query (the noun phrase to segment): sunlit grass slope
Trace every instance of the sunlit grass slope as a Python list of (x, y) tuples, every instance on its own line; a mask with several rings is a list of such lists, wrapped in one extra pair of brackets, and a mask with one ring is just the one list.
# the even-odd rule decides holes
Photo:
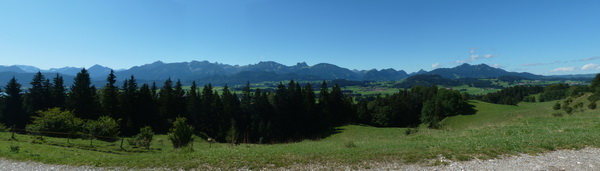
[[(294, 143), (267, 145), (243, 144), (234, 146), (227, 144), (210, 144), (196, 137), (193, 147), (174, 150), (165, 135), (155, 136), (151, 150), (133, 149), (125, 143), (124, 147), (127, 151), (121, 150), (119, 141), (113, 143), (94, 141), (94, 147), (89, 146), (90, 140), (70, 140), (45, 137), (46, 143), (40, 144), (31, 143), (32, 137), (24, 135), (17, 135), (17, 141), (9, 141), (10, 133), (0, 133), (0, 157), (19, 160), (30, 160), (51, 163), (77, 165), (110, 166), (137, 168), (155, 167), (176, 168), (222, 168), (227, 169), (245, 167), (253, 169), (286, 167), (305, 164), (350, 165), (354, 168), (366, 168), (373, 167), (372, 162), (397, 162), (431, 164), (432, 159), (442, 156), (455, 160), (466, 160), (476, 158), (493, 158), (503, 154), (536, 153), (552, 150), (591, 147), (600, 147), (600, 110), (588, 110), (558, 117), (551, 114), (556, 112), (550, 108), (556, 102), (532, 103), (522, 103), (517, 106), (498, 105), (477, 101), (471, 101), (478, 111), (475, 115), (455, 116), (443, 120), (444, 127), (440, 130), (418, 129), (418, 132), (407, 135), (406, 128), (381, 128), (353, 125), (339, 127), (338, 133), (324, 139), (315, 141), (310, 140)], [(19, 146), (19, 152), (11, 151), (11, 146)], [(584, 97), (574, 99), (574, 103), (585, 101)]]

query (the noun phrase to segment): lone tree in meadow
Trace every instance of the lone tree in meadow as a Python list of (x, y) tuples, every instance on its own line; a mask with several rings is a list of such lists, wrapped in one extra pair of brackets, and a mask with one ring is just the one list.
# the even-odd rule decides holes
[(173, 124), (173, 126), (170, 130), (168, 136), (172, 143), (175, 148), (178, 148), (186, 146), (192, 141), (193, 141), (193, 136), (192, 138), (194, 128), (190, 125), (187, 125), (186, 120), (187, 122), (186, 118), (180, 117), (178, 117)]

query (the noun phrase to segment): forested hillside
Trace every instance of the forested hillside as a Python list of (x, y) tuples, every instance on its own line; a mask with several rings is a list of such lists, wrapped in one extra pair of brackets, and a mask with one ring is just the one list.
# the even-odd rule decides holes
[[(58, 75), (53, 78), (46, 78), (40, 71), (31, 79), (30, 86), (25, 92), (14, 77), (4, 88), (5, 95), (0, 102), (2, 111), (0, 119), (4, 125), (18, 129), (54, 131), (84, 132), (116, 125), (117, 132), (109, 131), (113, 134), (129, 136), (137, 134), (140, 129), (146, 126), (159, 133), (166, 133), (177, 117), (187, 118), (187, 123), (194, 127), (194, 132), (200, 136), (213, 138), (220, 142), (269, 143), (295, 141), (322, 137), (333, 133), (333, 128), (350, 123), (359, 123), (377, 126), (416, 126), (420, 124), (426, 124), (434, 128), (444, 117), (461, 114), (469, 109), (466, 103), (466, 96), (455, 90), (440, 89), (435, 86), (417, 86), (410, 90), (403, 90), (391, 95), (379, 96), (371, 101), (362, 100), (357, 104), (336, 84), (332, 86), (323, 80), (317, 94), (310, 82), (303, 86), (292, 80), (286, 85), (280, 83), (274, 91), (264, 91), (258, 88), (251, 88), (248, 83), (239, 94), (231, 91), (228, 86), (224, 86), (221, 91), (216, 91), (211, 84), (200, 86), (193, 82), (189, 90), (184, 90), (182, 81), (167, 79), (161, 85), (144, 83), (138, 84), (135, 76), (130, 76), (120, 85), (115, 85), (117, 76), (112, 71), (106, 78), (106, 85), (99, 87), (92, 85), (90, 76), (87, 70), (83, 69), (74, 78), (72, 86), (65, 88), (63, 76)], [(58, 120), (46, 122), (45, 117), (56, 115)], [(70, 127), (57, 129), (58, 123), (72, 124)], [(91, 130), (90, 125), (96, 125)]]

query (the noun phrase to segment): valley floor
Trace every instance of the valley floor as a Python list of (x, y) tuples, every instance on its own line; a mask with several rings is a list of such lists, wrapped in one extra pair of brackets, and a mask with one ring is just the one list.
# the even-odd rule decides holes
[[(310, 164), (294, 165), (284, 168), (279, 168), (275, 170), (596, 170), (600, 169), (600, 149), (596, 148), (585, 148), (578, 150), (559, 150), (532, 156), (525, 154), (514, 156), (507, 156), (500, 159), (492, 159), (484, 160), (476, 159), (468, 161), (451, 161), (441, 157), (432, 162), (440, 164), (435, 166), (426, 166), (414, 164), (407, 165), (400, 162), (372, 163), (365, 163), (358, 166), (336, 166), (336, 164), (314, 165)], [(82, 170), (120, 170), (123, 168), (108, 168), (85, 166), (72, 166), (44, 164), (36, 162), (28, 162), (0, 159), (0, 170), (37, 170), (42, 171), (65, 170), (81, 171)], [(145, 170), (163, 170), (161, 169), (142, 169)], [(246, 170), (242, 168), (239, 170)]]

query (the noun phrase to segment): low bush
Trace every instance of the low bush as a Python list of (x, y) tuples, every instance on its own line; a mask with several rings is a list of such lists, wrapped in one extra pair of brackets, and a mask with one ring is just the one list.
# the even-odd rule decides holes
[(131, 139), (129, 140), (129, 144), (136, 147), (143, 147), (147, 149), (150, 149), (150, 147), (154, 134), (154, 133), (151, 127), (147, 126), (146, 127), (140, 128), (140, 130), (138, 134)]
[(186, 125), (186, 118), (180, 117), (178, 117), (174, 123), (168, 134), (169, 139), (172, 143), (175, 148), (178, 148), (186, 146), (193, 140), (193, 136), (192, 138), (194, 128), (190, 125)]
[(16, 145), (12, 145), (9, 147), (9, 151), (13, 153), (18, 153), (20, 150), (20, 146)]
[(65, 135), (57, 134), (51, 134), (47, 132), (73, 133), (80, 131), (83, 124), (83, 120), (74, 116), (76, 115), (70, 111), (63, 111), (59, 108), (52, 108), (47, 110), (37, 112), (38, 116), (32, 116), (33, 120), (32, 123), (26, 126), (26, 130), (33, 133), (38, 134), (52, 136), (61, 136), (66, 137)]
[(115, 120), (112, 118), (107, 116), (103, 116), (96, 120), (89, 120), (85, 125), (88, 134), (94, 138), (100, 139), (100, 140), (112, 142), (118, 140), (119, 128), (119, 120)]

